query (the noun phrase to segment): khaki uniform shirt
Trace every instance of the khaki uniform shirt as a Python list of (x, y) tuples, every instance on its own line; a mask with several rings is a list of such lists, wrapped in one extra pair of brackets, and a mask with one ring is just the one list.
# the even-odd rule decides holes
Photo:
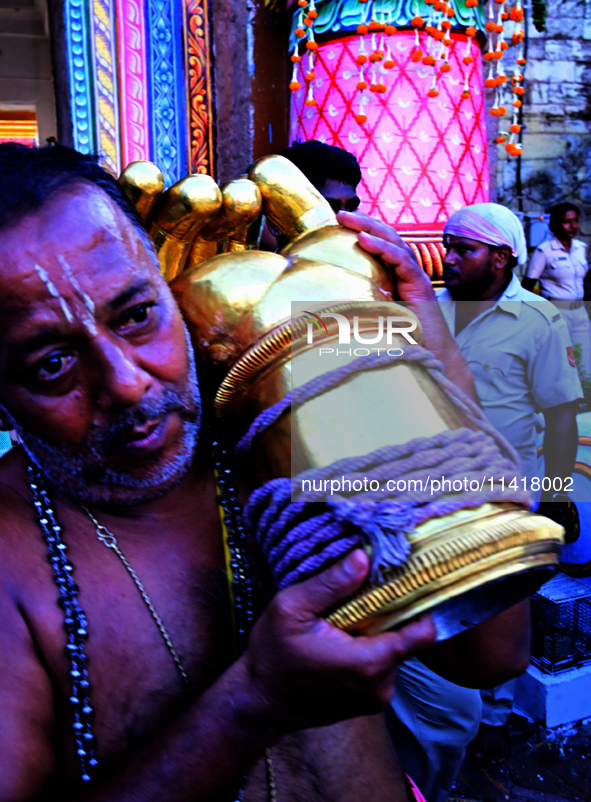
[(560, 313), (553, 304), (522, 288), (515, 275), (510, 283), (498, 301), (471, 321), (459, 334), (455, 337), (455, 319), (456, 303), (445, 288), (436, 293), (444, 317), (471, 371), (484, 412), (489, 420), (509, 441), (520, 454), (524, 476), (536, 476), (537, 411), (582, 398), (582, 389), (574, 362), (568, 329)]
[(527, 272), (527, 277), (533, 279), (539, 279), (542, 295), (546, 298), (575, 301), (584, 299), (584, 288), (583, 281), (588, 270), (587, 253), (587, 245), (580, 240), (574, 239), (571, 243), (571, 248), (569, 252), (557, 238), (553, 238), (544, 242), (536, 249), (530, 260)]

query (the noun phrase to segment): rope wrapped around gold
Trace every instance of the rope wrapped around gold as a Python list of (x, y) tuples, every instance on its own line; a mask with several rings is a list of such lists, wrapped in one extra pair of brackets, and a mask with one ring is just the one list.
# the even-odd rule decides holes
[[(361, 357), (346, 365), (317, 377), (260, 414), (236, 447), (237, 454), (244, 454), (255, 439), (291, 407), (297, 407), (343, 381), (353, 373), (377, 368), (395, 361), (420, 362), (437, 380), (448, 396), (478, 429), (463, 428), (439, 433), (430, 438), (419, 438), (407, 443), (384, 447), (367, 455), (346, 458), (326, 467), (307, 470), (291, 480), (286, 478), (271, 480), (252, 494), (244, 511), (246, 524), (253, 533), (270, 566), (277, 586), (285, 587), (320, 571), (355, 547), (366, 544), (371, 547), (372, 581), (380, 580), (383, 570), (403, 564), (411, 548), (405, 536), (423, 521), (491, 501), (503, 501), (528, 506), (530, 496), (519, 490), (510, 490), (508, 481), (501, 486), (500, 479), (520, 473), (519, 459), (514, 449), (488, 422), (478, 406), (443, 374), (443, 365), (428, 351), (417, 344), (402, 355), (384, 353)], [(426, 489), (413, 496), (396, 493), (395, 501), (384, 498), (382, 486), (389, 479), (403, 477), (427, 486), (432, 471), (439, 476), (445, 475), (451, 482), (458, 477), (479, 483), (479, 491), (464, 491), (454, 498), (440, 489), (436, 495)], [(381, 489), (348, 494), (335, 503), (327, 500), (326, 483), (336, 476), (351, 483), (360, 477), (359, 470), (370, 482), (377, 481)], [(292, 502), (292, 488), (319, 480), (319, 489), (302, 493), (300, 501)], [(311, 507), (310, 502), (328, 502)], [(480, 487), (486, 475), (487, 485)]]

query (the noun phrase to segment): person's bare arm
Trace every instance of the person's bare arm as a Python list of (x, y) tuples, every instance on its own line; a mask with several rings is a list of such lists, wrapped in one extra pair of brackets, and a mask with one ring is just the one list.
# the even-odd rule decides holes
[(522, 280), (521, 284), (523, 288), (529, 291), (533, 291), (538, 281), (537, 279), (525, 276)]
[(393, 272), (396, 285), (396, 297), (406, 304), (420, 319), (425, 347), (434, 353), (444, 364), (446, 376), (468, 394), (473, 400), (478, 401), (472, 377), (464, 359), (443, 317), (430, 280), (418, 263), (410, 247), (402, 240), (393, 227), (360, 213), (341, 212), (336, 216), (340, 224), (359, 233), (359, 245), (365, 250), (381, 259)]
[[(436, 632), (430, 619), (424, 619), (395, 632), (369, 638), (354, 638), (328, 624), (318, 613), (357, 589), (368, 573), (368, 558), (359, 549), (320, 575), (277, 594), (254, 628), (246, 653), (162, 732), (116, 766), (103, 767), (104, 777), (88, 786), (81, 785), (59, 793), (63, 802), (146, 802), (150, 800), (233, 800), (242, 776), (265, 749), (285, 733), (375, 713), (385, 707), (391, 697), (398, 663), (432, 642)], [(0, 677), (0, 702), (8, 703), (0, 731), (0, 800), (22, 802), (55, 798), (50, 786), (55, 767), (51, 733), (55, 714), (55, 702), (46, 672), (40, 663), (19, 610), (7, 600), (2, 620), (1, 653), (9, 655), (7, 669)]]
[(529, 291), (533, 291), (539, 279), (543, 272), (546, 265), (546, 257), (544, 251), (538, 246), (530, 258), (526, 273), (521, 282), (523, 288)]
[(529, 664), (530, 654), (530, 602), (528, 598), (468, 631), (435, 646), (423, 653), (420, 658), (429, 668), (455, 684), (475, 688), (490, 688), (523, 673)]

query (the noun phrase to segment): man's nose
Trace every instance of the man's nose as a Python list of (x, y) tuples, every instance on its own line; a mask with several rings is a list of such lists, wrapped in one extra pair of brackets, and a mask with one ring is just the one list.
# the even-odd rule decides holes
[(98, 356), (101, 368), (100, 373), (98, 399), (99, 406), (105, 411), (113, 407), (127, 407), (134, 406), (141, 402), (153, 383), (153, 379), (150, 373), (142, 367), (137, 358), (136, 349), (126, 343), (113, 342), (109, 337), (101, 338), (98, 347)]

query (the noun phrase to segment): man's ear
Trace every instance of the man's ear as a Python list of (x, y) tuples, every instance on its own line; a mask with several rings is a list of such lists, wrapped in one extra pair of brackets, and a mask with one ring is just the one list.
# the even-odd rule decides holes
[(504, 271), (506, 268), (512, 255), (511, 249), (507, 246), (502, 245), (494, 249), (494, 267), (499, 270)]

